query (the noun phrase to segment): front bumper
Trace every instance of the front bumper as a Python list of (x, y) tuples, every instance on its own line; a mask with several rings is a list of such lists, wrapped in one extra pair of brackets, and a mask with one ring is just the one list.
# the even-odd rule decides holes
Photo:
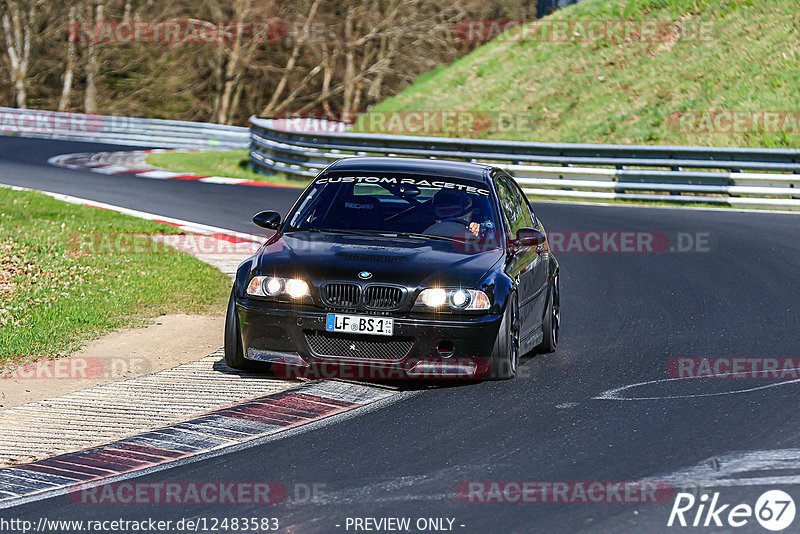
[(482, 378), (489, 374), (489, 358), (503, 318), (499, 315), (465, 315), (461, 316), (399, 313), (391, 315), (394, 319), (394, 334), (390, 337), (355, 334), (333, 334), (325, 331), (327, 312), (310, 306), (290, 306), (250, 299), (242, 299), (235, 302), (241, 327), (244, 355), (247, 359), (273, 363), (273, 372), (286, 376), (316, 378), (377, 379), (414, 378)]

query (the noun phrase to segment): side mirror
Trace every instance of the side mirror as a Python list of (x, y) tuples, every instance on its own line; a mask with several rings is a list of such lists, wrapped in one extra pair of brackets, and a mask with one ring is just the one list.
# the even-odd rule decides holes
[(544, 233), (537, 229), (533, 228), (521, 228), (517, 230), (516, 237), (512, 242), (513, 247), (516, 249), (527, 247), (537, 247), (543, 244), (546, 240)]
[(262, 228), (272, 230), (276, 230), (279, 228), (281, 220), (281, 215), (274, 211), (262, 211), (253, 216), (253, 223)]

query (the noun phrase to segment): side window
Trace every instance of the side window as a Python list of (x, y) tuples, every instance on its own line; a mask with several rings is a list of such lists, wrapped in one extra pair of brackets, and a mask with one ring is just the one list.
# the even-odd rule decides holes
[(515, 184), (511, 183), (506, 176), (502, 175), (496, 179), (496, 183), (499, 202), (504, 221), (512, 236), (516, 235), (516, 232), (519, 228), (532, 226), (531, 215), (526, 202), (519, 191)]
[(535, 221), (535, 217), (530, 203), (521, 188), (518, 183), (513, 183), (513, 189), (520, 198), (520, 202), (522, 206), (523, 217), (525, 221), (525, 225), (523, 226), (530, 227), (535, 226), (534, 221)]

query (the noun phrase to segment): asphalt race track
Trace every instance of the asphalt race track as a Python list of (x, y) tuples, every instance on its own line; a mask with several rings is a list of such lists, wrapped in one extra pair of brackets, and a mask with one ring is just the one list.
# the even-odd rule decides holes
[(124, 146), (0, 136), (0, 160), (2, 164), (0, 183), (27, 187), (84, 198), (142, 211), (233, 230), (258, 234), (259, 229), (253, 225), (249, 218), (264, 205), (264, 198), (271, 198), (271, 206), (287, 212), (299, 192), (285, 188), (266, 188), (268, 196), (260, 196), (254, 187), (235, 191), (238, 195), (230, 196), (232, 186), (201, 183), (191, 183), (174, 180), (149, 180), (129, 175), (106, 175), (51, 166), (47, 164), (47, 159), (55, 155), (70, 153), (126, 150)]
[[(560, 253), (563, 331), (557, 353), (524, 358), (517, 380), (408, 389), (393, 402), (261, 445), (136, 478), (135, 482), (276, 481), (286, 486), (290, 498), (277, 505), (88, 505), (60, 496), (2, 511), (1, 517), (66, 519), (276, 517), (286, 532), (348, 532), (346, 518), (369, 517), (452, 518), (455, 532), (652, 532), (694, 530), (666, 527), (672, 503), (469, 503), (455, 496), (459, 484), (472, 481), (611, 481), (668, 480), (676, 487), (697, 485), (689, 468), (711, 466), (720, 483), (697, 491), (720, 492), (719, 502), (751, 504), (767, 489), (782, 489), (799, 501), (800, 465), (797, 461), (774, 465), (742, 460), (731, 473), (729, 460), (740, 453), (756, 452), (744, 458), (768, 458), (776, 450), (800, 448), (799, 382), (787, 380), (742, 379), (668, 380), (667, 361), (680, 357), (797, 357), (800, 334), (800, 238), (800, 216), (728, 211), (638, 208), (541, 203), (533, 206), (549, 231), (658, 232), (669, 236), (705, 234), (707, 248), (663, 253)], [(240, 231), (257, 230), (248, 220), (256, 211), (273, 208), (285, 213), (297, 192), (289, 189), (220, 185), (97, 174), (47, 166), (46, 159), (56, 154), (123, 149), (115, 146), (0, 137), (0, 182), (56, 192)], [(294, 495), (315, 484), (320, 489), (316, 499), (309, 503)], [(741, 531), (765, 532), (753, 519)]]

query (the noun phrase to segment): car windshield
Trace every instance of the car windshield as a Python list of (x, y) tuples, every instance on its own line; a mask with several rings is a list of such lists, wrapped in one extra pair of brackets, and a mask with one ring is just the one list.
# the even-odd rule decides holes
[(310, 188), (294, 213), (290, 215), (286, 230), (333, 231), (400, 235), (405, 234), (457, 240), (494, 240), (497, 219), (491, 192), (487, 185), (480, 182), (464, 181), (448, 178), (402, 177), (390, 176), (319, 177)]

